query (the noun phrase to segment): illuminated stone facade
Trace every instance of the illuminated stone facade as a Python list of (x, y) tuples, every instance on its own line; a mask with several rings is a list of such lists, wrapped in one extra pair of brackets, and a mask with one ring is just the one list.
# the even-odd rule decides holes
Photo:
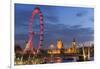
[(63, 45), (62, 40), (60, 39), (58, 40), (57, 41), (57, 49), (62, 49)]

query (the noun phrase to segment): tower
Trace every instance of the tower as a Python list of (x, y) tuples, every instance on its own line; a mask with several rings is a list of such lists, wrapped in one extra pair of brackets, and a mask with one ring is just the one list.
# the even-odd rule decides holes
[(75, 38), (73, 38), (72, 45), (73, 54), (74, 53), (76, 53), (77, 49), (77, 44)]
[(63, 45), (63, 43), (61, 39), (58, 39), (57, 42), (57, 49), (62, 49)]
[(54, 44), (52, 42), (50, 45), (50, 49), (54, 49)]
[(50, 43), (50, 48), (49, 46), (48, 54), (53, 54), (54, 46), (54, 44), (52, 43)]

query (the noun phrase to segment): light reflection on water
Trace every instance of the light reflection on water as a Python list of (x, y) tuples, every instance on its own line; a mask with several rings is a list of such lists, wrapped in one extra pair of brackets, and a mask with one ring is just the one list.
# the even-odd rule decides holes
[(41, 61), (40, 63), (40, 61), (36, 62), (34, 61), (31, 63), (30, 64), (27, 60), (27, 63), (25, 63), (21, 61), (15, 64), (16, 65), (21, 65), (26, 64), (24, 65), (31, 64), (47, 64), (58, 63), (62, 63), (73, 62), (77, 62), (83, 61), (81, 62), (86, 61), (93, 61), (94, 59), (94, 57), (90, 57), (90, 59), (88, 60), (80, 60), (78, 61), (77, 58), (71, 58), (59, 57), (48, 57), (49, 60), (44, 61), (46, 62)]
[(86, 60), (77, 60), (77, 58), (72, 58), (62, 59), (62, 57), (58, 57), (60, 58), (56, 60), (50, 60), (53, 62), (51, 62), (50, 61), (46, 63), (63, 63), (69, 62), (73, 62), (86, 61), (93, 61), (94, 59), (94, 57), (90, 57), (90, 59)]

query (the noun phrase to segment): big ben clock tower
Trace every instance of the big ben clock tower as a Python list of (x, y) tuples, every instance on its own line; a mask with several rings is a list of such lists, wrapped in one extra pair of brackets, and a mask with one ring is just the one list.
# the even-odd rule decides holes
[(73, 53), (76, 53), (77, 49), (77, 44), (75, 38), (73, 38), (72, 45)]

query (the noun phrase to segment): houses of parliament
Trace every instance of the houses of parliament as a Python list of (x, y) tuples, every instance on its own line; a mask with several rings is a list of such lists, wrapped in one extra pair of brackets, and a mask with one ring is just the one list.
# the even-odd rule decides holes
[(48, 54), (55, 54), (68, 53), (76, 53), (77, 51), (77, 44), (75, 39), (74, 38), (71, 44), (71, 47), (65, 49), (63, 45), (63, 41), (60, 39), (58, 39), (56, 44), (56, 48), (53, 43), (51, 43), (49, 49), (48, 50)]

